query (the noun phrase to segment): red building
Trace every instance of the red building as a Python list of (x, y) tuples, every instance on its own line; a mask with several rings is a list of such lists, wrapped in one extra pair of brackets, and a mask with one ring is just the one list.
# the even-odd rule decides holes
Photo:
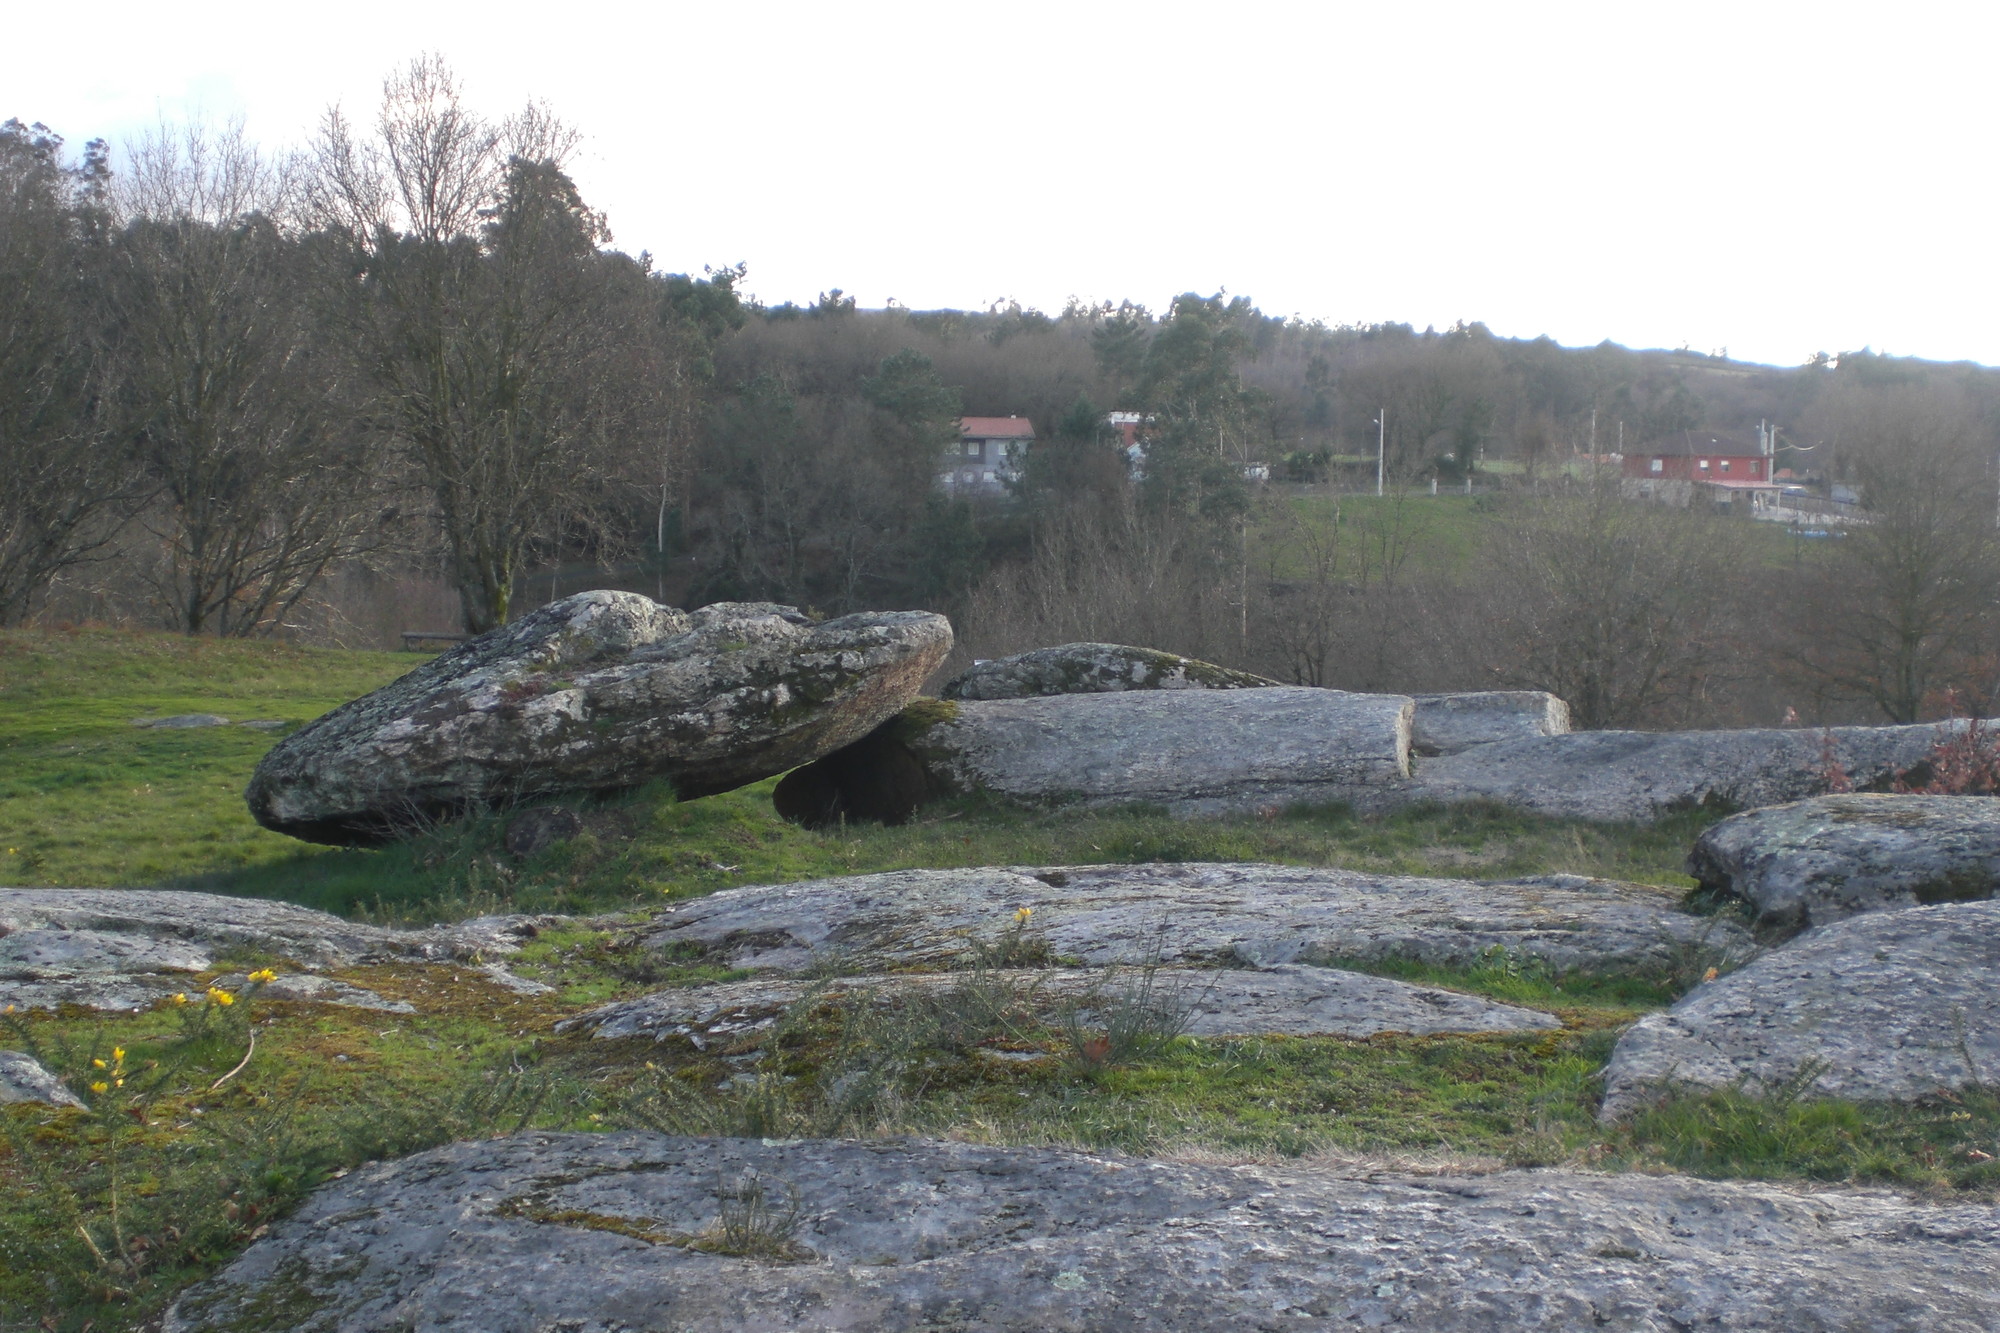
[(1624, 454), (1623, 475), (1630, 479), (1728, 484), (1733, 489), (1743, 486), (1762, 488), (1771, 484), (1768, 460), (1757, 431), (1696, 430), (1679, 432), (1648, 443)]

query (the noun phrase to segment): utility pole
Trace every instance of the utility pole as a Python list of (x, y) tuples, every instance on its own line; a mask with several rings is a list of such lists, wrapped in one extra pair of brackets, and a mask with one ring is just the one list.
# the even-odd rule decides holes
[(1386, 407), (1379, 409), (1376, 421), (1378, 428), (1378, 461), (1377, 498), (1382, 497), (1384, 493), (1386, 424)]

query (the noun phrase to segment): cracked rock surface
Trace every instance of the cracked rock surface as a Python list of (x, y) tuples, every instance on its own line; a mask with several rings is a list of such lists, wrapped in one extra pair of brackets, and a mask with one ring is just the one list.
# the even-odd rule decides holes
[[(1400, 1327), (1444, 1333), (1593, 1329), (1974, 1332), (2000, 1327), (2000, 1210), (1989, 1204), (1928, 1205), (1879, 1191), (1815, 1190), (1660, 1176), (1518, 1171), (1471, 1177), (1343, 1174), (1298, 1167), (1192, 1165), (1063, 1151), (920, 1141), (767, 1141), (626, 1134), (533, 1134), (455, 1145), (360, 1170), (321, 1190), (215, 1278), (184, 1295), (164, 1323), (169, 1333), (277, 1325), (302, 1333), (360, 1333), (393, 1328), (511, 1333), (608, 1333), (671, 1328), (686, 1333), (763, 1333), (768, 1330), (1217, 1330)], [(780, 1201), (797, 1192), (796, 1261), (736, 1258), (687, 1245), (718, 1219), (719, 1193), (753, 1175)]]
[(515, 952), (554, 917), (486, 917), (420, 931), (393, 930), (361, 924), (286, 902), (171, 890), (29, 888), (0, 888), (0, 1003), (27, 1009), (74, 1005), (102, 1009), (141, 1009), (190, 986), (193, 975), (218, 971), (235, 955), (284, 958), (290, 967), (267, 992), (275, 999), (302, 999), (397, 1011), (408, 1008), (332, 978), (303, 975), (372, 962), (407, 960), (494, 962)]
[(1563, 969), (1610, 970), (1679, 966), (1696, 957), (1724, 960), (1751, 951), (1749, 932), (1729, 920), (1688, 915), (1672, 890), (1573, 876), (1478, 882), (1251, 863), (1189, 863), (1074, 867), (912, 870), (727, 890), (667, 908), (655, 916), (644, 937), (654, 948), (694, 942), (727, 966), (794, 971), (833, 961), (850, 970), (948, 965), (1009, 928), (1017, 908), (1031, 908), (1033, 928), (1053, 957), (1092, 966), (1168, 963), (1268, 966), (1394, 957), (1460, 965), (1476, 964), (1496, 949)]
[[(1551, 1015), (1466, 994), (1331, 968), (1284, 964), (1267, 970), (1162, 968), (1152, 974), (1149, 1002), (1189, 1013), (1185, 1032), (1192, 1036), (1327, 1035), (1366, 1037), (1389, 1031), (1414, 1034), (1533, 1031), (1561, 1027)], [(1006, 987), (1027, 1007), (1040, 1010), (1077, 1002), (1085, 1019), (1133, 992), (1139, 981), (1137, 974), (1078, 969), (990, 971), (971, 981), (966, 973), (845, 977), (822, 983), (771, 979), (669, 989), (601, 1007), (558, 1026), (583, 1026), (600, 1038), (679, 1035), (703, 1039), (764, 1027), (772, 1017), (812, 992), (833, 998), (871, 993), (891, 1000), (968, 985)]]
[(2000, 1083), (2000, 901), (1920, 907), (1851, 917), (1809, 931), (1741, 969), (1695, 989), (1669, 1010), (1644, 1017), (1620, 1038), (1607, 1069), (1602, 1119), (1618, 1119), (1670, 1088), (1701, 1090), (1740, 1086), (1753, 1095), (1802, 1084), (1802, 1095), (1868, 1100), (1908, 1100), (1968, 1085)]
[(1833, 753), (1858, 787), (1886, 782), (1926, 761), (1938, 741), (1963, 722), (1931, 725), (1664, 732), (1590, 731), (1500, 741), (1421, 762), (1409, 783), (1382, 789), (1357, 788), (1351, 800), (1369, 809), (1394, 809), (1421, 801), (1459, 802), (1481, 799), (1552, 817), (1622, 822), (1651, 820), (1674, 810), (1718, 801), (1742, 810), (1802, 799), (1826, 792), (1824, 745), (1830, 736)]
[(1691, 851), (1686, 868), (1705, 887), (1734, 895), (1753, 906), (1763, 924), (1794, 928), (1825, 923), (1858, 913), (1947, 901), (1993, 898), (2000, 885), (2000, 797), (1869, 794), (1828, 795), (1737, 814), (1706, 829)]
[(687, 614), (632, 592), (593, 591), (561, 599), (438, 656), (397, 681), (334, 710), (281, 740), (260, 762), (245, 795), (253, 815), (265, 827), (317, 842), (368, 844), (424, 819), (543, 794), (616, 790), (664, 777), (684, 798), (724, 791), (790, 769), (855, 741), (903, 708), (951, 648), (951, 629), (944, 617), (926, 612), (864, 613), (815, 624), (796, 609), (767, 603), (718, 603)]

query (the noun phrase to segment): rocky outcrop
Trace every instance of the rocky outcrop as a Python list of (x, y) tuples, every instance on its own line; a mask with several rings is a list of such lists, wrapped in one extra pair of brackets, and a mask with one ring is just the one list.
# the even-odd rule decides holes
[(1479, 746), (1510, 740), (1567, 734), (1570, 727), (1569, 705), (1554, 695), (1539, 691), (1486, 691), (1478, 692), (1415, 695), (1411, 748), (1414, 755), (1428, 758), (1458, 753)]
[(1153, 649), (1104, 643), (1072, 643), (976, 663), (945, 686), (940, 695), (947, 700), (996, 700), (1076, 694), (1156, 690), (1264, 688), (1280, 684), (1268, 678)]
[(73, 1108), (83, 1107), (84, 1103), (34, 1057), (24, 1052), (0, 1050), (0, 1105), (31, 1103)]
[(1687, 870), (1708, 890), (1734, 895), (1752, 906), (1763, 925), (1789, 929), (1821, 924), (1862, 912), (1942, 902), (1993, 898), (2000, 885), (2000, 797), (1843, 793), (1749, 811), (1716, 823), (1701, 835), (1688, 857)]
[(1620, 1118), (1666, 1091), (1740, 1087), (1756, 1095), (1778, 1091), (1861, 1100), (1908, 1100), (1973, 1085), (2000, 1086), (2000, 903), (1980, 901), (1859, 915), (1814, 929), (1741, 969), (1695, 989), (1667, 1012), (1647, 1015), (1621, 1037), (1606, 1072), (1605, 1120)]
[(792, 608), (760, 603), (720, 603), (687, 614), (632, 593), (597, 591), (565, 598), (441, 655), (391, 684), (335, 710), (280, 741), (259, 764), (246, 795), (253, 814), (264, 826), (312, 841), (359, 844), (383, 840), (437, 815), (549, 793), (609, 791), (664, 778), (685, 798), (723, 791), (785, 771), (861, 738), (908, 703), (951, 647), (951, 630), (943, 617), (923, 612), (861, 614), (816, 624)]
[(1024, 1008), (1043, 1016), (1069, 1005), (1086, 1021), (1144, 985), (1147, 1004), (1186, 1015), (1186, 1035), (1212, 1037), (1280, 1035), (1366, 1037), (1388, 1032), (1417, 1034), (1533, 1031), (1561, 1027), (1552, 1015), (1460, 993), (1332, 968), (1282, 964), (1266, 970), (1162, 968), (1143, 973), (1068, 968), (849, 977), (816, 983), (771, 979), (669, 989), (603, 1006), (558, 1027), (583, 1027), (604, 1038), (649, 1035), (659, 1039), (677, 1035), (703, 1040), (768, 1026), (772, 1018), (808, 995), (850, 999), (865, 997), (894, 1001), (969, 985), (1002, 989)]
[(825, 810), (850, 814), (866, 802), (847, 794), (894, 765), (910, 775), (896, 794), (919, 801), (940, 795), (982, 793), (1030, 805), (1101, 806), (1137, 803), (1160, 805), (1182, 815), (1236, 813), (1347, 799), (1357, 790), (1386, 786), (1408, 777), (1411, 699), (1276, 686), (1256, 689), (1146, 691), (926, 704), (882, 730), (856, 755), (840, 755), (790, 777), (778, 800), (781, 812), (809, 823), (826, 822)]
[[(1456, 1177), (1174, 1163), (1051, 1149), (931, 1142), (698, 1139), (622, 1134), (532, 1134), (456, 1145), (362, 1169), (321, 1190), (216, 1277), (184, 1295), (164, 1322), (167, 1333), (280, 1326), (297, 1333), (354, 1333), (393, 1328), (519, 1333), (670, 1329), (699, 1333), (763, 1330), (1174, 1330), (1178, 1333), (1390, 1326), (1446, 1333), (1603, 1328), (1968, 1333), (2000, 1326), (2000, 1212), (1989, 1203), (1933, 1204), (1882, 1191), (1794, 1190), (1763, 1184), (1547, 1170)], [(754, 1190), (783, 1221), (762, 1231), (783, 1258), (735, 1257), (717, 1222)]]
[(1935, 745), (1959, 723), (1936, 725), (1836, 728), (1828, 732), (1793, 729), (1761, 729), (1652, 733), (1613, 731), (1581, 732), (1500, 742), (1421, 762), (1412, 782), (1385, 788), (1357, 788), (1351, 799), (1365, 809), (1394, 809), (1419, 801), (1454, 803), (1481, 799), (1548, 816), (1606, 821), (1647, 821), (1667, 812), (1709, 804), (1744, 810), (1826, 793), (1829, 754), (1858, 787), (1883, 784), (1927, 762)]
[(655, 948), (699, 946), (705, 955), (729, 966), (794, 972), (837, 965), (851, 972), (949, 966), (1012, 928), (1018, 908), (1031, 908), (1032, 933), (1051, 957), (1096, 967), (1154, 962), (1258, 967), (1393, 958), (1466, 966), (1500, 955), (1541, 961), (1558, 970), (1604, 971), (1699, 967), (1748, 954), (1749, 933), (1728, 919), (1688, 915), (1670, 890), (1569, 876), (1500, 882), (1471, 882), (1276, 865), (1189, 863), (1013, 869), (913, 870), (725, 890), (663, 909), (642, 936)]
[[(26, 1009), (53, 1009), (68, 1005), (107, 1010), (144, 1008), (191, 986), (194, 976), (216, 973), (231, 954), (283, 961), (281, 976), (265, 993), (273, 998), (309, 1000), (389, 1010), (408, 1009), (360, 988), (319, 976), (300, 975), (390, 960), (489, 962), (493, 967), (556, 918), (519, 916), (487, 917), (421, 931), (393, 930), (359, 924), (329, 914), (277, 901), (167, 890), (0, 889), (0, 1004)], [(521, 984), (511, 976), (495, 975), (500, 984)]]

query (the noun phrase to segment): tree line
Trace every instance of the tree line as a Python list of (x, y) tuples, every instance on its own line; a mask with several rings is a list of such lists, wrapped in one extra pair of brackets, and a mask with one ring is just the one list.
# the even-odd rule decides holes
[[(164, 126), (113, 160), (101, 142), (72, 155), (42, 126), (0, 127), (0, 623), (21, 623), (82, 586), (138, 619), (191, 633), (266, 634), (293, 630), (335, 573), (359, 567), (431, 570), (451, 588), (467, 633), (500, 625), (534, 599), (527, 573), (571, 561), (668, 600), (775, 599), (827, 612), (923, 604), (952, 612), (969, 655), (1086, 637), (1148, 642), (1311, 684), (1375, 689), (1549, 687), (1595, 726), (1770, 722), (1788, 706), (1813, 719), (1927, 717), (1955, 698), (1984, 706), (1996, 688), (1995, 451), (2000, 375), (1853, 352), (1781, 370), (1695, 354), (1498, 338), (1480, 324), (1339, 326), (1266, 314), (1245, 296), (1183, 294), (1162, 307), (1074, 301), (1053, 314), (1003, 301), (984, 311), (865, 310), (837, 287), (807, 305), (757, 303), (741, 264), (677, 275), (623, 252), (566, 171), (578, 137), (544, 106), (493, 119), (469, 108), (448, 68), (426, 57), (393, 74), (369, 125), (333, 110), (302, 152), (269, 154), (235, 127)], [(1632, 501), (1607, 458), (1676, 432), (1779, 422), (1777, 462), (1822, 497), (1837, 484), (1860, 494), (1855, 520), (1785, 548), (1739, 520)], [(1008, 497), (950, 497), (935, 481), (962, 414), (1028, 416), (1038, 439)], [(1423, 557), (1443, 511), (1424, 503), (1430, 485), (1479, 491), (1481, 548), (1451, 567)], [(1138, 468), (1105, 418), (1115, 408), (1143, 422)], [(1343, 496), (1372, 486), (1380, 452), (1385, 498)]]

